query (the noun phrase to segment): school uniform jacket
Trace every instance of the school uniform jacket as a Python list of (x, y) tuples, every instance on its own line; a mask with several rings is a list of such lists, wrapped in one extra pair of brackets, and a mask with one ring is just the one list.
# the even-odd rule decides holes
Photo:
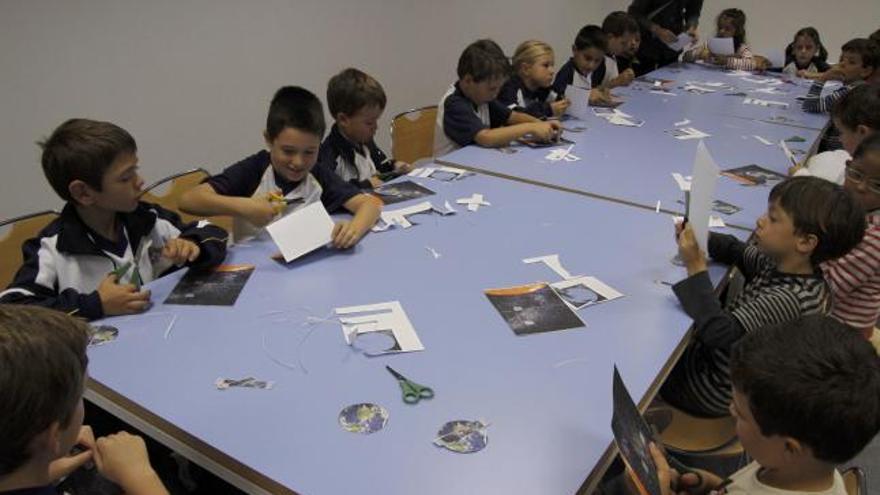
[(559, 70), (557, 73), (552, 87), (554, 92), (559, 95), (564, 95), (568, 85), (572, 85), (578, 87), (589, 90), (593, 87), (592, 80), (592, 73), (584, 75), (579, 72), (575, 66), (573, 60), (569, 59)]
[(11, 285), (0, 294), (0, 303), (33, 304), (69, 312), (91, 320), (101, 318), (104, 314), (97, 288), (108, 274), (128, 263), (130, 267), (118, 276), (119, 283), (149, 282), (176, 269), (167, 258), (161, 256), (162, 249), (169, 240), (179, 237), (193, 241), (200, 246), (200, 257), (188, 265), (197, 268), (206, 268), (219, 264), (225, 258), (227, 235), (226, 231), (205, 221), (183, 225), (178, 215), (155, 204), (141, 202), (132, 213), (119, 213), (119, 242), (113, 244), (97, 235), (83, 223), (73, 206), (69, 204), (63, 209), (60, 216), (40, 232), (38, 236), (25, 242), (22, 249), (24, 260)]
[(500, 91), (497, 100), (503, 105), (513, 110), (523, 112), (538, 118), (543, 118), (552, 117), (553, 113), (551, 103), (559, 99), (559, 94), (552, 88), (539, 88), (533, 91), (528, 89), (519, 76), (513, 75), (505, 84)]
[(394, 172), (394, 160), (387, 157), (374, 141), (361, 145), (356, 145), (343, 136), (335, 123), (330, 132), (321, 145), (318, 162), (318, 166), (327, 168), (345, 181), (364, 189), (372, 189), (370, 178), (377, 175), (384, 181), (390, 180), (398, 176)]

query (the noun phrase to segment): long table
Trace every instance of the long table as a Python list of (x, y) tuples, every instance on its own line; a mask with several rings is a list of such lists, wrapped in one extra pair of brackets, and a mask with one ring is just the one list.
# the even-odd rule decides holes
[[(286, 265), (271, 259), (275, 246), (265, 239), (231, 247), (227, 263), (256, 265), (234, 307), (166, 305), (162, 303), (182, 276), (181, 271), (151, 283), (154, 307), (146, 314), (101, 321), (120, 328), (118, 340), (89, 350), (91, 378), (87, 398), (249, 493), (483, 493), (571, 493), (593, 489), (613, 455), (611, 426), (611, 370), (616, 364), (633, 395), (646, 405), (688, 341), (689, 318), (681, 310), (668, 284), (684, 277), (684, 269), (670, 262), (676, 249), (670, 215), (480, 174), (453, 181), (410, 179), (437, 192), (426, 199), (439, 207), (447, 200), (459, 209), (453, 216), (423, 215), (409, 218), (418, 225), (370, 234), (350, 252), (322, 249)], [(542, 264), (523, 264), (524, 258), (557, 253), (570, 273), (596, 276), (626, 297), (580, 310), (585, 328), (517, 337), (482, 293), (486, 289), (560, 279)], [(400, 301), (425, 347), (425, 351), (368, 358), (345, 344), (339, 322), (329, 321), (334, 307)], [(477, 454), (456, 454), (431, 444), (442, 424), (453, 419), (481, 419), (490, 422), (488, 447)], [(381, 404), (391, 417), (385, 429), (368, 437), (346, 432), (336, 422), (342, 407), (361, 402)], [(436, 390), (436, 397), (413, 406), (402, 403), (400, 388), (384, 365)], [(216, 389), (215, 379), (248, 377), (276, 382), (271, 390)], [(490, 204), (472, 213), (454, 201), (480, 192)], [(712, 265), (710, 274), (717, 287), (724, 284), (726, 267)]]

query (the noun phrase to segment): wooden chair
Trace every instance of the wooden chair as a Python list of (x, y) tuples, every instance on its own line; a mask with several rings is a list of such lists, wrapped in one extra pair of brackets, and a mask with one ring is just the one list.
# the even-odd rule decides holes
[(59, 215), (56, 211), (46, 210), (13, 218), (0, 222), (0, 229), (9, 231), (0, 238), (0, 252), (3, 262), (0, 266), (0, 290), (10, 284), (15, 274), (23, 262), (22, 253), (22, 244), (27, 240), (34, 237), (45, 227)]
[(667, 449), (685, 454), (716, 454), (724, 456), (736, 456), (742, 454), (742, 448), (738, 441), (736, 433), (736, 420), (731, 416), (720, 418), (707, 419), (692, 416), (680, 410), (665, 404), (663, 408), (668, 417), (662, 430), (658, 431), (660, 438)]
[[(197, 168), (166, 177), (148, 186), (142, 194), (141, 199), (148, 202), (155, 203), (179, 214), (182, 220), (187, 223), (199, 220), (203, 218), (187, 214), (181, 211), (179, 207), (179, 199), (183, 193), (201, 184), (210, 175), (205, 169)], [(232, 230), (232, 219), (228, 216), (207, 217), (212, 223), (221, 227), (231, 234)], [(160, 194), (159, 189), (170, 183), (170, 187), (166, 193)]]
[(850, 495), (868, 495), (866, 476), (863, 470), (858, 467), (851, 467), (843, 472), (842, 475), (847, 494)]
[(433, 147), (435, 124), (438, 106), (434, 105), (406, 111), (395, 116), (392, 120), (391, 127), (392, 149), (392, 156), (397, 160), (413, 163), (421, 159), (433, 157)]

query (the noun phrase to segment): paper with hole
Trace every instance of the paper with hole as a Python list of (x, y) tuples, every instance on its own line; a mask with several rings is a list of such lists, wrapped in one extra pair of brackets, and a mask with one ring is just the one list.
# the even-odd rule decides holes
[(359, 335), (372, 332), (379, 332), (391, 337), (394, 343), (387, 349), (369, 354), (376, 355), (394, 353), (420, 351), (425, 349), (399, 301), (392, 301), (378, 304), (334, 308), (335, 315), (342, 315), (339, 319), (342, 324), (343, 335), (347, 344), (351, 346)]

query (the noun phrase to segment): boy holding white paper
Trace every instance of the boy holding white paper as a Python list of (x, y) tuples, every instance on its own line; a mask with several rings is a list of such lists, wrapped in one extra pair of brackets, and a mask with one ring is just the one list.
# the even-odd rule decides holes
[(332, 232), (332, 242), (335, 247), (344, 249), (354, 246), (370, 229), (379, 217), (382, 204), (379, 199), (363, 193), (355, 186), (344, 181), (331, 170), (324, 167), (314, 167), (325, 128), (324, 116), (321, 103), (313, 93), (298, 87), (283, 87), (277, 91), (270, 105), (264, 137), (268, 149), (252, 155), (229, 167), (183, 195), (179, 203), (182, 210), (195, 215), (232, 215), (235, 219), (236, 240), (256, 233), (279, 216), (320, 201), (329, 212), (345, 209), (354, 215), (351, 220), (336, 223)]
[(746, 285), (726, 309), (716, 296), (708, 274), (706, 256), (699, 247), (693, 230), (689, 224), (677, 224), (676, 231), (680, 255), (687, 268), (688, 277), (672, 287), (686, 313), (694, 319), (695, 342), (687, 349), (662, 389), (663, 398), (674, 406), (700, 417), (721, 417), (727, 414), (731, 396), (729, 358), (732, 345), (745, 335), (771, 325), (787, 322), (804, 315), (828, 313), (829, 293), (818, 266), (823, 262), (845, 255), (862, 240), (865, 230), (864, 212), (852, 195), (836, 184), (813, 177), (796, 177), (778, 184), (770, 193), (767, 213), (757, 221), (756, 245), (749, 245), (731, 236), (709, 233), (708, 253), (714, 260), (736, 266), (746, 278)]

